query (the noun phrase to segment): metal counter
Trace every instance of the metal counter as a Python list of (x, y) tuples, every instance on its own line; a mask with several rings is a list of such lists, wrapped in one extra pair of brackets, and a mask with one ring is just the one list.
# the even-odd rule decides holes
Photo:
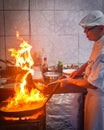
[(84, 118), (84, 100), (86, 93), (86, 89), (75, 87), (77, 86), (71, 85), (69, 86), (64, 87), (66, 88), (61, 88), (57, 90), (55, 94), (53, 94), (51, 98), (46, 105), (46, 129), (49, 130), (83, 130)]

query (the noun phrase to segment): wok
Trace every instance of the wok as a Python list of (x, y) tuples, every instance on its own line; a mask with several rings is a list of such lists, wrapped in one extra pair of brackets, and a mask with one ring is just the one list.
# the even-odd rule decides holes
[[(43, 93), (47, 98), (45, 102), (43, 103), (41, 107), (37, 108), (33, 107), (35, 108), (33, 109), (28, 110), (22, 111), (23, 110), (19, 111), (7, 112), (0, 110), (0, 115), (8, 117), (23, 117), (30, 116), (37, 113), (38, 112), (43, 109), (48, 101), (59, 86), (59, 83), (54, 82), (56, 83), (51, 83), (47, 85), (46, 89)], [(8, 102), (1, 102), (0, 104), (0, 108), (6, 105), (7, 105)]]

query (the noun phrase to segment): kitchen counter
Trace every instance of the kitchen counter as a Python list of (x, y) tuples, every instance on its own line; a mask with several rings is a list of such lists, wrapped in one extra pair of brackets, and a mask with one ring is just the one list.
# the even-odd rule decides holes
[(84, 88), (78, 87), (74, 85), (70, 84), (71, 85), (67, 85), (63, 88), (58, 87), (57, 89), (48, 102), (46, 106), (46, 120), (47, 130), (55, 130), (53, 129), (62, 130), (83, 130), (84, 128), (84, 102), (85, 96), (87, 92), (88, 91)]

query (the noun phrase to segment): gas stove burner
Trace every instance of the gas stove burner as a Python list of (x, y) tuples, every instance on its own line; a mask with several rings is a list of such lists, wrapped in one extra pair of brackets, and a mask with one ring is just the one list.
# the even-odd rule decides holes
[[(0, 119), (0, 129), (3, 130), (34, 130), (32, 129), (37, 130), (46, 130), (46, 116), (45, 112), (46, 114), (45, 110), (46, 112), (45, 107), (41, 112), (40, 110), (40, 115), (36, 116), (38, 115), (34, 114), (36, 115), (34, 119), (30, 119), (29, 117), (23, 117), (16, 119), (18, 120), (13, 120), (13, 117), (12, 120), (7, 120), (3, 119), (5, 120), (1, 119), (3, 120)], [(34, 116), (33, 114), (32, 116)]]

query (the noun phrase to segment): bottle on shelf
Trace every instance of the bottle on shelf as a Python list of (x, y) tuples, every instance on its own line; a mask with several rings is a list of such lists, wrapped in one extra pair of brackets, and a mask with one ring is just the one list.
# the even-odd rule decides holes
[(42, 48), (41, 53), (42, 62), (41, 65), (45, 64), (44, 63), (44, 58), (46, 57), (45, 50), (46, 49)]
[(44, 57), (43, 60), (42, 69), (42, 73), (44, 73), (48, 71), (48, 68), (47, 57)]
[(35, 52), (34, 53), (33, 58), (34, 62), (34, 66), (40, 66), (42, 63), (41, 53), (37, 51)]
[(57, 72), (59, 72), (62, 76), (63, 67), (63, 65), (62, 61), (58, 61), (57, 68)]

